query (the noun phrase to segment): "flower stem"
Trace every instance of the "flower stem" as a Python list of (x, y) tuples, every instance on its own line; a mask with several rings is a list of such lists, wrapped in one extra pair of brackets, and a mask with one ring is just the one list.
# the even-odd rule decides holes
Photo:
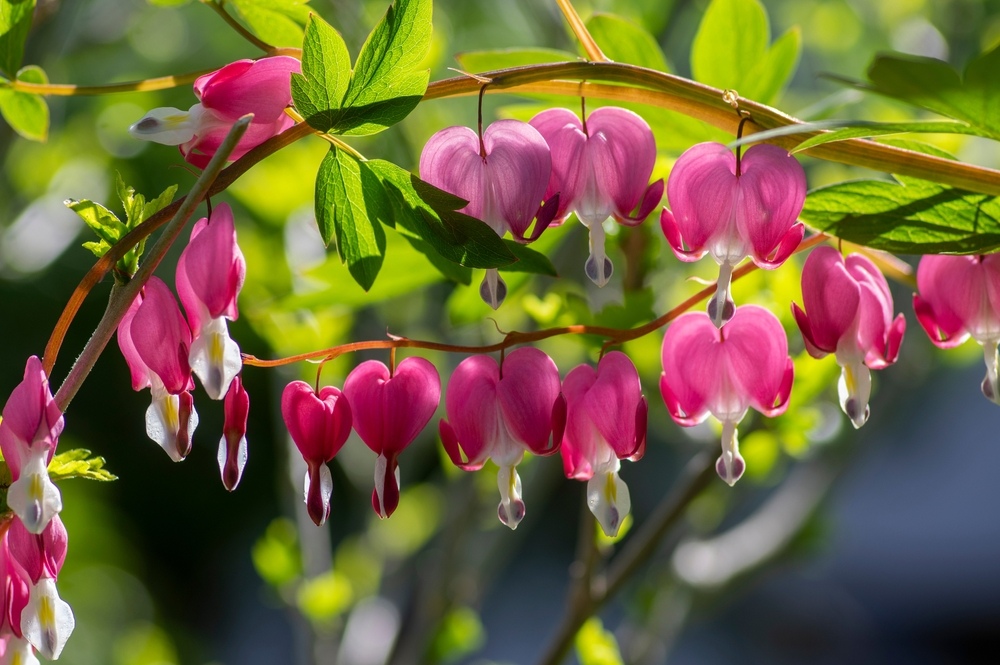
[(91, 86), (83, 86), (68, 84), (43, 84), (33, 83), (17, 80), (11, 80), (7, 84), (11, 90), (28, 93), (49, 96), (82, 96), (132, 92), (144, 92), (168, 89), (191, 84), (199, 77), (216, 70), (209, 69), (190, 73), (146, 79), (137, 81)]
[(584, 22), (569, 0), (556, 0), (557, 4), (565, 17), (571, 29), (583, 48), (587, 56), (588, 60), (596, 62), (609, 62), (610, 60), (602, 51), (587, 29)]
[(203, 4), (207, 4), (212, 9), (235, 31), (246, 40), (269, 55), (273, 55), (277, 49), (273, 46), (265, 42), (250, 32), (243, 26), (232, 16), (227, 12), (224, 6), (224, 0), (202, 0)]

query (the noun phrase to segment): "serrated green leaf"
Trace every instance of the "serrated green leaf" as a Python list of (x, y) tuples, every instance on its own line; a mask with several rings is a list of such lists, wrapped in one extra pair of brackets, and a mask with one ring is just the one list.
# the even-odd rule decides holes
[(544, 48), (513, 48), (507, 49), (474, 51), (459, 53), (455, 57), (463, 70), (474, 73), (538, 64), (573, 61), (579, 59), (576, 55), (566, 51)]
[(427, 242), (409, 234), (401, 233), (400, 235), (417, 251), (425, 255), (429, 262), (446, 278), (457, 283), (467, 285), (471, 284), (472, 278), (472, 270), (445, 258)]
[(842, 183), (813, 191), (808, 195), (800, 219), (813, 228), (861, 245), (896, 253), (913, 254), (948, 253), (962, 254), (985, 253), (1000, 248), (1000, 202), (996, 197), (950, 188), (939, 184), (898, 175), (898, 182), (867, 180)]
[(48, 466), (49, 476), (54, 480), (63, 480), (73, 478), (84, 478), (101, 481), (115, 481), (118, 477), (103, 468), (106, 461), (103, 457), (90, 457), (91, 451), (84, 449), (74, 449), (54, 455)]
[(322, 162), (316, 179), (316, 215), (321, 234), (327, 245), (334, 237), (341, 260), (347, 263), (350, 273), (365, 291), (370, 289), (380, 271), (385, 253), (385, 235), (379, 221), (391, 219), (389, 203), (380, 179), (370, 170), (366, 162), (361, 162), (343, 150), (332, 148)]
[(310, 17), (310, 10), (307, 4), (308, 0), (228, 0), (237, 10), (249, 26), (253, 33), (265, 42), (274, 46), (300, 47), (303, 41), (303, 27)]
[(305, 29), (302, 62), (302, 74), (292, 74), (291, 87), (292, 97), (296, 108), (311, 126), (321, 131), (329, 131), (336, 123), (340, 115), (340, 109), (351, 79), (351, 62), (347, 47), (339, 32), (314, 13), (309, 18)]
[(557, 277), (558, 273), (551, 261), (547, 256), (525, 245), (509, 239), (504, 239), (505, 246), (516, 257), (517, 261), (499, 269), (504, 272), (518, 272), (540, 274)]
[(8, 78), (13, 79), (22, 62), (26, 39), (31, 26), (35, 4), (35, 0), (0, 0), (0, 72)]
[(425, 92), (429, 78), (429, 69), (416, 69), (425, 59), (430, 48), (432, 0), (395, 0), (379, 23), (369, 35), (357, 59), (349, 87), (344, 97), (344, 113), (337, 122), (336, 134), (362, 135), (376, 133), (402, 120), (419, 102)]
[[(45, 99), (40, 95), (0, 88), (0, 112), (9, 124), (18, 134), (27, 139), (42, 142), (46, 141), (49, 124), (49, 110)], [(40, 67), (32, 65), (22, 68), (17, 74), (17, 79), (25, 82), (43, 84), (48, 83), (47, 77)]]
[(668, 64), (661, 48), (653, 35), (637, 24), (613, 14), (598, 13), (591, 16), (586, 23), (586, 27), (605, 55), (614, 61), (635, 65), (664, 72), (669, 72)]
[(866, 122), (857, 127), (849, 127), (818, 135), (805, 140), (792, 150), (793, 154), (822, 144), (856, 138), (868, 138), (895, 134), (914, 133), (979, 134), (976, 130), (965, 123), (945, 121), (926, 121), (922, 122), (888, 123)]
[(465, 206), (466, 202), (423, 181), (411, 173), (392, 163), (382, 160), (369, 160), (366, 164), (381, 179), (392, 202), (393, 218), (399, 231), (424, 240), (445, 258), (470, 268), (498, 268), (516, 261), (515, 257), (504, 243), (488, 225), (456, 210)]
[(100, 241), (96, 243), (88, 242), (83, 245), (94, 252), (95, 256), (101, 257), (128, 231), (115, 214), (99, 203), (85, 199), (83, 200), (66, 200), (65, 205), (79, 215), (84, 221), (99, 237)]

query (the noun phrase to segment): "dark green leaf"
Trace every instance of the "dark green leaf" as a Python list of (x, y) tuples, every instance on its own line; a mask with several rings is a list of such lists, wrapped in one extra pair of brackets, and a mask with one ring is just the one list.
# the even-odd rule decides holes
[(255, 34), (264, 41), (274, 46), (300, 47), (303, 41), (303, 27), (309, 19), (310, 11), (307, 5), (308, 0), (228, 0), (237, 10)]
[(22, 62), (25, 43), (32, 22), (35, 0), (0, 0), (0, 72), (8, 78), (13, 79)]
[(343, 150), (333, 148), (326, 155), (317, 174), (315, 203), (317, 219), (324, 242), (328, 245), (335, 236), (340, 259), (347, 263), (350, 273), (365, 291), (370, 289), (380, 271), (385, 253), (385, 234), (379, 222), (391, 218), (385, 191), (380, 180), (369, 168), (366, 162), (361, 162)]
[(800, 218), (811, 227), (855, 243), (891, 252), (910, 254), (946, 253), (968, 254), (988, 252), (1000, 248), (1000, 203), (996, 197), (951, 188), (932, 182), (899, 176), (899, 183), (870, 180), (847, 182), (819, 189), (809, 194)]
[(586, 27), (605, 55), (614, 61), (631, 64), (664, 72), (669, 72), (668, 64), (662, 50), (653, 35), (640, 26), (623, 18), (610, 14), (598, 13), (591, 16), (586, 23)]
[(303, 48), (302, 74), (293, 74), (291, 80), (292, 97), (297, 110), (311, 126), (321, 131), (328, 131), (336, 124), (344, 96), (351, 81), (351, 61), (345, 42), (336, 30), (317, 15), (311, 15), (306, 25)]
[(515, 257), (491, 228), (481, 221), (456, 211), (465, 206), (466, 202), (423, 181), (404, 169), (384, 160), (371, 160), (365, 163), (382, 181), (391, 199), (396, 227), (399, 231), (423, 239), (445, 258), (470, 268), (499, 268), (515, 261)]
[(399, 234), (416, 250), (425, 255), (428, 261), (443, 275), (450, 280), (460, 284), (467, 285), (471, 284), (472, 278), (472, 270), (445, 258), (428, 243), (421, 239), (406, 233)]
[[(0, 88), (0, 112), (9, 124), (18, 134), (27, 139), (44, 142), (47, 138), (49, 123), (49, 110), (45, 99), (40, 95)], [(44, 84), (49, 82), (42, 68), (32, 65), (22, 68), (17, 74), (17, 79), (24, 82)]]
[(508, 49), (475, 51), (460, 53), (455, 56), (463, 70), (474, 73), (545, 63), (574, 61), (578, 59), (575, 54), (565, 51), (543, 48), (516, 48)]
[(527, 246), (505, 238), (504, 242), (507, 247), (516, 258), (517, 262), (502, 267), (501, 270), (505, 272), (521, 272), (547, 275), (554, 277), (558, 276), (556, 269), (547, 256)]

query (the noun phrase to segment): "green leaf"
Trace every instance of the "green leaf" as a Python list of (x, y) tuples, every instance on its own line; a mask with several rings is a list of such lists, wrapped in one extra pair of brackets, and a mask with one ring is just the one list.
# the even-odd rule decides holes
[(809, 194), (800, 218), (811, 227), (855, 243), (895, 253), (914, 254), (945, 253), (968, 254), (989, 252), (1000, 248), (1000, 203), (996, 197), (964, 191), (909, 177), (897, 176), (898, 183), (872, 180), (848, 182), (818, 189)]
[(339, 33), (316, 14), (310, 16), (305, 29), (302, 63), (302, 74), (292, 74), (291, 83), (292, 97), (296, 108), (311, 126), (321, 131), (328, 131), (336, 124), (343, 99), (351, 80), (351, 61), (345, 42)]
[(500, 271), (509, 272), (518, 272), (540, 274), (557, 277), (558, 273), (549, 258), (544, 254), (514, 240), (504, 239), (504, 243), (518, 261), (502, 267)]
[(425, 92), (429, 78), (429, 69), (417, 69), (425, 59), (430, 48), (432, 0), (395, 0), (379, 23), (369, 35), (359, 54), (344, 102), (345, 110), (336, 127), (337, 133), (355, 135), (373, 134), (399, 122), (417, 105)]
[(367, 163), (358, 160), (344, 150), (332, 148), (325, 157), (317, 174), (315, 207), (317, 219), (324, 242), (328, 245), (334, 237), (341, 260), (347, 263), (350, 273), (365, 291), (370, 289), (380, 271), (385, 253), (385, 235), (379, 221), (390, 221), (391, 215), (385, 191), (380, 180), (369, 168)]
[(944, 121), (925, 121), (921, 122), (887, 123), (870, 122), (856, 123), (860, 126), (841, 129), (818, 135), (807, 139), (794, 148), (793, 153), (799, 152), (822, 144), (856, 138), (866, 138), (896, 134), (913, 133), (978, 134), (976, 130), (965, 123)]
[(51, 478), (55, 481), (73, 478), (84, 478), (101, 481), (115, 481), (118, 477), (103, 468), (106, 461), (103, 457), (91, 457), (91, 451), (84, 449), (74, 449), (54, 455), (48, 466), (48, 472)]
[(612, 14), (598, 13), (591, 16), (586, 23), (586, 27), (605, 55), (614, 61), (635, 65), (664, 72), (669, 72), (668, 64), (661, 48), (653, 35), (637, 24)]
[(85, 246), (96, 245), (96, 247), (89, 247), (97, 257), (103, 256), (117, 240), (121, 238), (127, 231), (125, 226), (114, 213), (98, 203), (85, 199), (83, 200), (66, 200), (65, 205), (78, 214), (93, 231), (97, 234), (100, 239), (99, 243), (86, 243)]
[(769, 48), (770, 31), (767, 13), (759, 0), (712, 0), (702, 20), (692, 46), (691, 57), (692, 72), (696, 80), (723, 89), (734, 89), (746, 98), (769, 104), (783, 87), (794, 71), (801, 45), (798, 31), (794, 29), (787, 32)]
[(566, 51), (544, 48), (512, 48), (508, 49), (473, 51), (460, 53), (455, 56), (462, 69), (469, 72), (476, 73), (536, 64), (573, 61), (579, 59), (576, 55)]
[(612, 632), (604, 630), (601, 620), (596, 617), (592, 617), (585, 622), (576, 635), (575, 644), (577, 655), (581, 665), (623, 665), (623, 662), (617, 640)]
[(465, 201), (430, 185), (399, 166), (383, 160), (369, 160), (366, 164), (381, 180), (390, 197), (397, 230), (424, 240), (446, 259), (470, 268), (498, 268), (516, 261), (515, 257), (504, 243), (488, 225), (456, 210), (467, 205)]
[(399, 234), (417, 251), (425, 255), (428, 261), (446, 278), (457, 283), (465, 285), (471, 284), (472, 278), (472, 270), (445, 258), (429, 243), (421, 239), (406, 233)]
[(237, 10), (255, 34), (264, 41), (274, 46), (300, 47), (303, 41), (303, 27), (309, 19), (310, 11), (307, 5), (308, 0), (228, 0)]
[[(49, 124), (49, 110), (45, 99), (40, 95), (0, 88), (0, 113), (14, 130), (23, 137), (29, 140), (43, 142), (47, 140), (47, 136)], [(31, 65), (23, 68), (17, 73), (17, 79), (26, 82), (43, 84), (49, 82), (43, 70), (39, 67)]]
[(0, 73), (11, 80), (21, 66), (26, 39), (32, 23), (35, 0), (0, 0)]

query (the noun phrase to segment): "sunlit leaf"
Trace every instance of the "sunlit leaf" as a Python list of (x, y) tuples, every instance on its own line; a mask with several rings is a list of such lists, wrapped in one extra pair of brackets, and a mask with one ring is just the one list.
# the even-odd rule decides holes
[(349, 579), (333, 570), (331, 570), (314, 578), (304, 580), (298, 590), (296, 596), (296, 603), (299, 609), (310, 621), (320, 624), (328, 623), (346, 610), (352, 602), (354, 597), (352, 586)]
[[(45, 142), (48, 138), (49, 118), (49, 109), (44, 97), (40, 95), (7, 89), (0, 87), (0, 113), (15, 132), (29, 140)], [(22, 68), (17, 74), (17, 80), (32, 83), (43, 84), (48, 83), (47, 77), (41, 68), (32, 65)]]
[(296, 108), (311, 126), (321, 131), (327, 131), (333, 127), (339, 118), (342, 101), (350, 83), (351, 73), (351, 60), (346, 44), (338, 32), (316, 14), (310, 16), (305, 29), (301, 74), (291, 74), (291, 93)]
[(117, 480), (117, 476), (104, 469), (106, 460), (99, 456), (91, 457), (91, 451), (84, 449), (75, 449), (63, 452), (54, 456), (48, 466), (48, 472), (51, 478), (56, 481), (74, 478), (83, 478), (101, 481), (112, 481)]
[(537, 64), (573, 61), (579, 59), (576, 55), (566, 51), (537, 47), (530, 48), (518, 48), (472, 51), (457, 54), (455, 57), (463, 70), (473, 73), (477, 73), (501, 69)]
[(35, 4), (35, 0), (0, 0), (0, 73), (10, 79), (14, 78), (15, 74), (21, 66), (26, 39), (31, 26)]
[(617, 641), (613, 633), (604, 629), (601, 620), (596, 617), (592, 617), (585, 622), (576, 635), (575, 642), (576, 653), (581, 665), (624, 665)]
[(669, 71), (668, 64), (662, 50), (653, 35), (637, 24), (613, 14), (598, 13), (591, 16), (586, 23), (587, 29), (607, 57), (616, 62), (626, 63), (665, 72)]
[(504, 242), (512, 254), (516, 257), (517, 261), (500, 268), (503, 272), (520, 272), (542, 274), (554, 277), (559, 276), (551, 261), (546, 255), (527, 246), (505, 238)]
[(310, 10), (307, 4), (308, 0), (228, 0), (237, 10), (255, 34), (265, 42), (274, 46), (283, 46), (300, 47), (303, 41), (303, 26), (309, 18)]

